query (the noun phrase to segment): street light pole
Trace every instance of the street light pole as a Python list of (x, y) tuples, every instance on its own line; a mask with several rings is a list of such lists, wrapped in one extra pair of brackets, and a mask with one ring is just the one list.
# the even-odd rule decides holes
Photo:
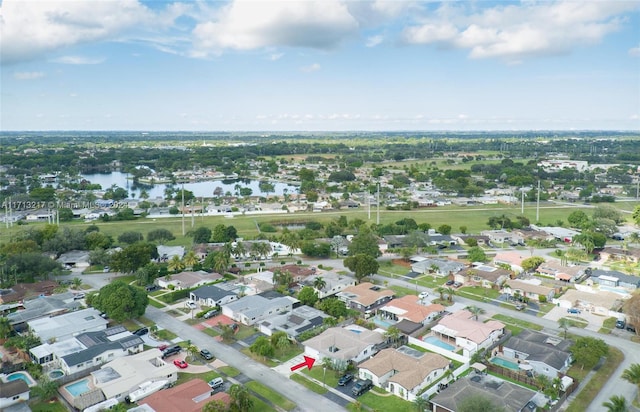
[(324, 366), (323, 369), (323, 387), (327, 388), (326, 387), (326, 366)]

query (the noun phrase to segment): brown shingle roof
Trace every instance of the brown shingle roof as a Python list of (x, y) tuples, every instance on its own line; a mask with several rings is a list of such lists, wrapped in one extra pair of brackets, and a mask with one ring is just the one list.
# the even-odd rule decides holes
[(394, 296), (394, 291), (387, 289), (380, 289), (376, 290), (372, 289), (375, 285), (368, 282), (364, 282), (357, 285), (348, 287), (343, 290), (342, 293), (352, 293), (358, 297), (350, 300), (356, 301), (364, 306), (369, 306), (373, 304), (379, 300), (385, 297), (390, 297)]
[(200, 379), (194, 379), (183, 384), (177, 386), (173, 388), (159, 391), (145, 398), (139, 404), (147, 404), (153, 408), (156, 412), (173, 412), (177, 411), (184, 412), (200, 412), (206, 403), (218, 399), (224, 401), (227, 405), (231, 402), (229, 395), (223, 392), (216, 393), (214, 396), (200, 396), (206, 394), (211, 394), (212, 390), (204, 380)]

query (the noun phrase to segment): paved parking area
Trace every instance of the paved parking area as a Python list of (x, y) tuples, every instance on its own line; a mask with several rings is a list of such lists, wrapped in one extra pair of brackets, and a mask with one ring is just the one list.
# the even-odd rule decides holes
[(579, 314), (568, 313), (566, 308), (556, 306), (543, 317), (544, 318), (550, 320), (557, 321), (561, 318), (569, 316), (573, 317), (577, 317), (584, 320), (588, 322), (588, 325), (584, 329), (595, 331), (597, 331), (601, 328), (606, 317), (595, 315), (588, 312), (583, 311)]

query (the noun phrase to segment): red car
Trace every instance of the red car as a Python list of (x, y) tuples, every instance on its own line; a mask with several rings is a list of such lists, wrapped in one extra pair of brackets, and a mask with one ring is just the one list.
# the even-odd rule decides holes
[(179, 359), (175, 359), (173, 362), (175, 366), (176, 366), (182, 369), (187, 368), (188, 366), (187, 362), (186, 362), (183, 360)]
[(158, 346), (158, 349), (161, 351), (163, 351), (168, 348), (168, 345), (166, 344), (162, 344)]

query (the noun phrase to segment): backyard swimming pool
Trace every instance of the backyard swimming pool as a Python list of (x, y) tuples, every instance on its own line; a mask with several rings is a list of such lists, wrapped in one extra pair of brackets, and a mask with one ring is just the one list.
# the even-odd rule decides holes
[(491, 362), (502, 367), (510, 369), (517, 371), (520, 369), (518, 364), (498, 357), (492, 357)]
[(84, 379), (77, 382), (65, 386), (65, 388), (72, 396), (76, 397), (80, 395), (89, 391), (90, 389), (88, 383), (89, 385), (89, 381), (88, 379)]
[(449, 344), (442, 341), (436, 337), (434, 336), (429, 336), (424, 338), (423, 337), (423, 341), (439, 347), (449, 351), (454, 351), (455, 347)]
[(7, 374), (6, 381), (9, 382), (19, 380), (21, 380), (25, 382), (30, 387), (35, 385), (35, 382), (28, 373), (24, 372), (15, 372), (8, 375)]

